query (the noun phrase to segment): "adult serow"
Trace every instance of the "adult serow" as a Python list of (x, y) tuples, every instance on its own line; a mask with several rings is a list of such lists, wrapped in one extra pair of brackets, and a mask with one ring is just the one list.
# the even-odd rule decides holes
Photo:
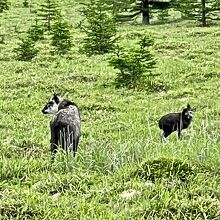
[(61, 146), (63, 150), (65, 150), (68, 152), (73, 152), (74, 158), (78, 147), (81, 133), (81, 122), (79, 109), (77, 105), (73, 102), (69, 100), (65, 99), (64, 99), (58, 94), (54, 93), (50, 100), (48, 101), (42, 111), (43, 114), (52, 114), (53, 116), (52, 120), (50, 121), (50, 125), (51, 137), (50, 142), (51, 146), (51, 150), (53, 157), (55, 156), (58, 150), (58, 146)]
[(160, 118), (159, 123), (159, 128), (163, 130), (162, 138), (167, 138), (172, 132), (177, 131), (178, 133), (178, 138), (180, 139), (182, 130), (188, 128), (192, 121), (193, 115), (192, 109), (189, 103), (187, 106), (187, 107), (182, 110), (182, 112), (176, 113), (170, 113), (165, 115)]

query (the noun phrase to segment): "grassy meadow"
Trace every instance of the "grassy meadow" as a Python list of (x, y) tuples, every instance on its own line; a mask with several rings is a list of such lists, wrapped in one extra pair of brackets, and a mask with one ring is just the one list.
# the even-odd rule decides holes
[[(80, 19), (78, 1), (61, 1), (63, 12), (73, 26), (72, 32), (74, 45), (70, 54), (66, 57), (51, 56), (46, 45), (38, 45), (42, 48), (39, 55), (30, 62), (17, 61), (13, 52), (21, 36), (34, 21), (33, 8), (23, 8), (21, 0), (11, 2), (10, 10), (0, 14), (0, 33), (5, 35), (5, 44), (0, 44), (0, 146), (1, 150), (0, 171), (0, 219), (198, 219), (220, 219), (220, 99), (220, 39), (220, 31), (219, 24), (204, 28), (190, 22), (183, 22), (145, 26), (128, 24), (120, 25), (121, 44), (131, 47), (138, 41), (141, 35), (150, 34), (156, 39), (153, 51), (157, 59), (157, 65), (154, 71), (159, 75), (155, 77), (152, 91), (129, 90), (124, 88), (116, 89), (112, 86), (117, 72), (107, 64), (107, 55), (87, 56), (78, 52), (84, 35), (75, 27)], [(49, 128), (50, 116), (44, 116), (40, 111), (55, 90), (79, 105), (82, 119), (82, 135), (79, 149), (76, 158), (59, 153), (52, 164), (49, 146), (50, 133)], [(158, 121), (163, 114), (179, 111), (189, 103), (195, 110), (193, 122), (188, 129), (183, 131), (183, 139), (178, 141), (176, 133), (172, 134), (165, 143), (161, 143)]]

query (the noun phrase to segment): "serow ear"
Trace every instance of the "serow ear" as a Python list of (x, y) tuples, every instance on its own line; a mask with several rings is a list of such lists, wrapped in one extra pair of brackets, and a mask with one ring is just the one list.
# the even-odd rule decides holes
[(59, 94), (58, 93), (54, 93), (53, 96), (54, 101), (58, 104), (60, 100), (59, 98)]
[(191, 107), (189, 103), (187, 105), (188, 110), (189, 109), (191, 109)]

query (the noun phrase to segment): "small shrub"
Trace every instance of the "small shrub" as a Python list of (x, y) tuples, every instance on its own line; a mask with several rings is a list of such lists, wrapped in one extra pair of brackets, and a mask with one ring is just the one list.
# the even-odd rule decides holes
[(153, 39), (147, 36), (144, 36), (140, 41), (138, 45), (138, 48), (121, 48), (119, 47), (117, 51), (116, 49), (112, 57), (110, 58), (109, 63), (114, 69), (118, 69), (119, 71), (116, 78), (115, 83), (116, 83), (116, 87), (127, 87), (131, 88), (142, 87), (145, 85), (149, 86), (150, 84), (150, 77), (155, 75), (156, 74), (152, 74), (152, 70), (155, 66), (156, 62), (153, 55), (151, 53), (149, 48), (153, 45)]
[(179, 179), (184, 182), (188, 180), (193, 174), (194, 176), (194, 169), (188, 164), (182, 161), (177, 159), (164, 158), (160, 158), (150, 161), (148, 161), (142, 164), (140, 168), (134, 172), (132, 176), (135, 177), (139, 177), (143, 179), (148, 180), (155, 182), (158, 179), (167, 178), (171, 178), (175, 177)]

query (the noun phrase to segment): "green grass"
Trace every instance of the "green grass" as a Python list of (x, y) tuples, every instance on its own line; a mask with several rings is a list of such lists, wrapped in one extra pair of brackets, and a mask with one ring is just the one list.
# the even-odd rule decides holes
[[(220, 219), (220, 172), (219, 168), (220, 140), (219, 132), (220, 128), (220, 106), (219, 97), (220, 56), (219, 25), (205, 28), (197, 27), (191, 23), (185, 22), (144, 27), (139, 25), (122, 25), (119, 29), (122, 39), (121, 44), (132, 47), (142, 34), (152, 34), (155, 39), (154, 53), (158, 62), (155, 71), (159, 74), (154, 81), (155, 91), (138, 91), (123, 89), (115, 89), (112, 83), (116, 74), (115, 70), (108, 66), (107, 55), (87, 57), (78, 52), (83, 36), (78, 29), (73, 29), (74, 48), (68, 58), (52, 57), (45, 49), (31, 62), (16, 61), (12, 52), (18, 41), (19, 34), (15, 31), (14, 25), (20, 31), (26, 31), (33, 20), (29, 9), (22, 8), (22, 0), (12, 4), (10, 10), (0, 15), (0, 32), (5, 34), (6, 44), (0, 44), (0, 145), (1, 149), (0, 172), (0, 219), (197, 219)], [(79, 105), (82, 118), (82, 136), (76, 159), (59, 153), (53, 164), (49, 149), (49, 117), (42, 116), (41, 109), (54, 91), (58, 91)], [(174, 133), (165, 144), (160, 141), (160, 131), (157, 124), (159, 118), (166, 113), (179, 111), (189, 102), (196, 110), (192, 126), (183, 132), (183, 140), (179, 141)], [(71, 16), (79, 8), (78, 4), (66, 1), (62, 5), (66, 15), (75, 26), (79, 20), (81, 15)]]

